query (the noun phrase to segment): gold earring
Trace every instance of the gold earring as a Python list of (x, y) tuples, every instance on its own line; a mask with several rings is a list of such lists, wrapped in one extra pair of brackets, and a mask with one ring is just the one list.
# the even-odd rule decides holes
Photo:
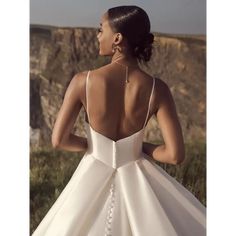
[(112, 45), (112, 51), (114, 54), (117, 48), (117, 45), (116, 47), (114, 43)]
[(112, 46), (112, 51), (114, 54), (117, 49), (120, 53), (122, 51), (120, 46), (116, 45), (113, 43)]
[(122, 47), (117, 46), (117, 49), (120, 53), (122, 51), (121, 48)]

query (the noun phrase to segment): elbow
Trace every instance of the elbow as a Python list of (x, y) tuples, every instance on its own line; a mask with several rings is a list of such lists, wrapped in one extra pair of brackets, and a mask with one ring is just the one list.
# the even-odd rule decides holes
[(53, 149), (58, 149), (59, 147), (59, 142), (52, 141), (52, 145)]
[(172, 157), (172, 162), (174, 165), (178, 165), (184, 162), (185, 158), (185, 154), (184, 150), (182, 151), (177, 152), (179, 153), (175, 153)]
[(182, 163), (184, 160), (184, 158), (179, 158), (177, 159), (173, 159), (173, 162), (171, 162), (175, 165), (178, 165)]
[(60, 141), (56, 138), (52, 136), (51, 141), (52, 146), (54, 149), (58, 149), (60, 144)]

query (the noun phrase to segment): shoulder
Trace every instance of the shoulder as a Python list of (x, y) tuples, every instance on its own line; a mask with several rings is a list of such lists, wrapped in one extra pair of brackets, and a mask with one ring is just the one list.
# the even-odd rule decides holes
[(87, 70), (85, 71), (79, 72), (74, 75), (71, 80), (71, 83), (73, 83), (79, 87), (81, 86), (82, 87), (85, 85), (87, 76), (88, 76), (88, 72), (90, 71), (91, 73), (91, 70)]
[(148, 79), (152, 80), (153, 83), (154, 81), (154, 94), (153, 94), (155, 97), (162, 94), (168, 93), (169, 89), (169, 87), (165, 81), (164, 81), (159, 77), (153, 77), (150, 75), (144, 72), (144, 77), (145, 75)]
[(155, 80), (154, 96), (155, 104), (155, 111), (156, 111), (160, 108), (161, 104), (163, 104), (171, 100), (172, 100), (171, 90), (170, 89), (168, 84), (159, 77), (153, 77)]
[(106, 64), (106, 65), (96, 68), (92, 70), (89, 71), (94, 75), (98, 76), (98, 77), (102, 76), (103, 77), (105, 76), (111, 72), (112, 72), (113, 65), (111, 64)]
[(84, 97), (85, 93), (86, 79), (88, 74), (88, 70), (86, 71), (79, 72), (75, 74), (74, 74), (69, 83), (67, 90), (72, 91), (74, 91), (77, 95), (78, 96), (82, 99)]
[(89, 71), (89, 75), (93, 75), (94, 77), (94, 75), (99, 76), (99, 75), (103, 76), (104, 75), (104, 71), (105, 73), (109, 67), (110, 66), (106, 65), (95, 69), (86, 70), (81, 72), (76, 73), (73, 77), (72, 80), (80, 86), (83, 87), (85, 86), (87, 75), (88, 77), (88, 73)]
[(89, 71), (87, 70), (88, 71), (84, 71), (76, 73), (72, 78), (73, 81), (81, 82), (82, 80), (86, 79), (87, 75)]
[(164, 94), (169, 92), (170, 90), (168, 84), (160, 78), (158, 77), (153, 78), (155, 79), (155, 86), (156, 84), (155, 89), (156, 92)]

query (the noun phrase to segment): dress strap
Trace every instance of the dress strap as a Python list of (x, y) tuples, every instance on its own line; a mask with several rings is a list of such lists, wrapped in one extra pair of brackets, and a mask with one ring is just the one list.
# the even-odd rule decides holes
[(146, 124), (149, 114), (150, 107), (151, 101), (152, 96), (153, 94), (155, 83), (155, 79), (153, 76), (153, 84), (151, 92), (149, 99), (148, 109), (145, 121), (143, 127), (144, 128)]
[(90, 120), (88, 106), (88, 81), (89, 81), (88, 77), (89, 79), (90, 69), (87, 74), (86, 81), (86, 110), (88, 119), (88, 123), (90, 123)]

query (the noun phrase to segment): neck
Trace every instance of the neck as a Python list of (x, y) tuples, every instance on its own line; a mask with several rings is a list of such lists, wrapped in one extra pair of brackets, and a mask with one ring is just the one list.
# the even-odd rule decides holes
[(138, 66), (138, 64), (137, 59), (126, 55), (121, 54), (117, 55), (115, 53), (112, 57), (111, 62), (112, 63), (117, 61), (121, 63), (124, 63), (128, 65)]

